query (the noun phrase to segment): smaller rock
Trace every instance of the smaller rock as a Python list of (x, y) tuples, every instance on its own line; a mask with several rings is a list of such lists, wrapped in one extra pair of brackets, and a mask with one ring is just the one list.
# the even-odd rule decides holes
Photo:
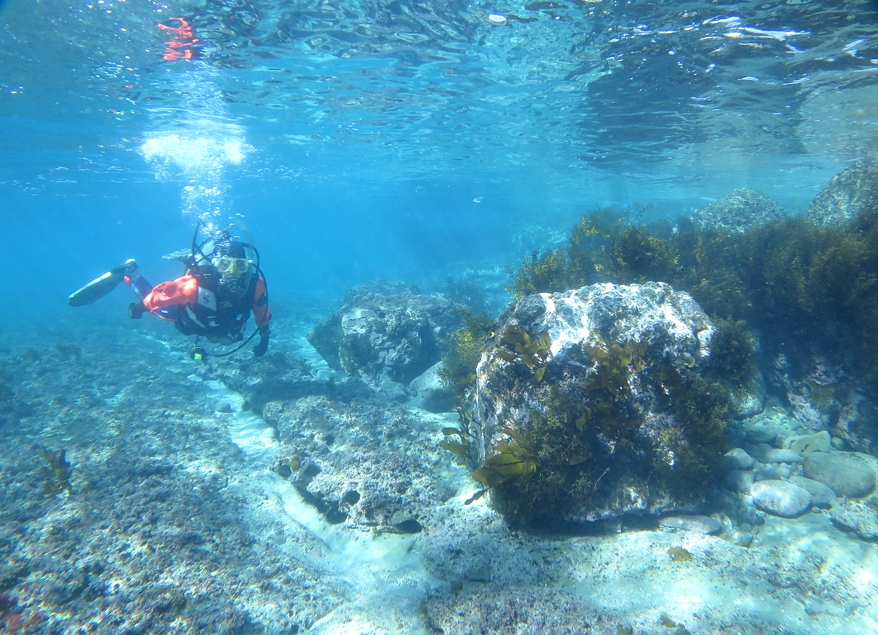
[(227, 402), (219, 402), (216, 407), (216, 412), (221, 413), (231, 413), (232, 409), (231, 405)]
[(832, 452), (828, 453), (814, 453), (805, 458), (804, 469), (805, 476), (821, 483), (831, 488), (836, 495), (856, 498), (866, 496), (874, 489), (876, 482), (876, 476), (873, 469), (858, 459), (853, 453), (841, 452)]
[(439, 371), (442, 367), (442, 363), (438, 362), (412, 381), (409, 385), (409, 393), (415, 395), (418, 407), (431, 412), (440, 413), (452, 411), (455, 403), (454, 390), (443, 383), (439, 375)]
[(387, 398), (398, 402), (403, 403), (407, 401), (409, 396), (404, 385), (400, 383), (388, 380), (382, 380), (378, 387), (378, 392), (382, 394)]
[(797, 453), (803, 457), (815, 452), (829, 452), (831, 449), (831, 437), (828, 431), (822, 431), (814, 433), (801, 435), (796, 435), (788, 437), (783, 441), (782, 448), (791, 450)]
[(760, 526), (765, 523), (764, 514), (753, 507), (747, 507), (741, 515), (741, 522), (754, 526)]
[(816, 506), (822, 508), (830, 508), (837, 500), (835, 493), (827, 486), (817, 481), (801, 476), (793, 476), (788, 480), (792, 483), (808, 491), (812, 496), (812, 503)]
[(792, 475), (792, 470), (786, 465), (772, 463), (764, 466), (756, 473), (756, 480), (778, 480), (787, 479)]
[(754, 475), (752, 471), (737, 470), (731, 470), (723, 480), (723, 485), (729, 490), (740, 493), (748, 493), (754, 482)]
[(802, 462), (803, 458), (800, 454), (788, 449), (770, 449), (763, 457), (763, 461), (766, 463), (795, 463)]
[(812, 500), (809, 492), (787, 481), (775, 480), (755, 482), (750, 491), (754, 504), (760, 509), (768, 513), (785, 518), (796, 518), (811, 508)]
[(714, 535), (722, 532), (722, 524), (717, 520), (708, 516), (696, 515), (684, 515), (680, 516), (671, 516), (665, 517), (659, 520), (659, 526), (665, 528), (692, 532), (709, 535)]
[(766, 426), (757, 426), (746, 431), (747, 440), (755, 444), (769, 444), (773, 442), (777, 436), (777, 430), (774, 428)]
[(750, 532), (736, 532), (733, 537), (734, 542), (737, 546), (744, 547), (748, 547), (752, 544), (753, 540), (753, 536)]
[(755, 462), (755, 460), (744, 450), (740, 448), (734, 448), (734, 449), (725, 454), (725, 462), (728, 467), (733, 470), (748, 470), (752, 468)]
[(765, 455), (774, 448), (772, 446), (765, 443), (755, 443), (751, 444), (745, 444), (745, 448), (748, 453), (758, 461), (765, 462)]

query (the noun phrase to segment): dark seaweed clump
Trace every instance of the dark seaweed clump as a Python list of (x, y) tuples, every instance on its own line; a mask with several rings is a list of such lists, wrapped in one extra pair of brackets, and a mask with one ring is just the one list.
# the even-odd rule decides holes
[(683, 219), (675, 225), (663, 222), (649, 224), (604, 210), (584, 215), (571, 231), (565, 245), (526, 257), (514, 274), (510, 290), (517, 297), (536, 292), (556, 292), (600, 282), (626, 284), (659, 281), (670, 283), (675, 289), (688, 291), (727, 334), (717, 342), (719, 356), (729, 355), (717, 368), (724, 368), (727, 377), (742, 382), (746, 366), (738, 362), (751, 356), (744, 336), (747, 329), (755, 330), (769, 353), (783, 352), (794, 358), (797, 352), (810, 353), (806, 347), (792, 345), (799, 341), (810, 341), (817, 351), (832, 358), (856, 352), (862, 374), (877, 379), (868, 360), (878, 351), (878, 209), (870, 209), (846, 226), (817, 225), (802, 217), (792, 217), (761, 225), (742, 233), (698, 226)]

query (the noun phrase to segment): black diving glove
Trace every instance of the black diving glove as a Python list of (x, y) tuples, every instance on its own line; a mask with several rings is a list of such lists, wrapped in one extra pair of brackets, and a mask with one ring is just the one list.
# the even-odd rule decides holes
[(143, 313), (147, 312), (147, 309), (142, 301), (141, 302), (129, 304), (128, 310), (129, 316), (133, 319), (141, 319)]
[(259, 344), (253, 348), (254, 357), (259, 358), (264, 356), (268, 349), (270, 331), (268, 329), (264, 329), (260, 331), (261, 338)]

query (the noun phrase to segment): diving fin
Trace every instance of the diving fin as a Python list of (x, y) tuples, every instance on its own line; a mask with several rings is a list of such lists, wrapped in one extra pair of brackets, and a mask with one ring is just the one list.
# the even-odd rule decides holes
[(113, 269), (87, 284), (69, 296), (68, 303), (74, 307), (84, 306), (93, 303), (113, 290), (122, 282), (127, 274), (136, 269), (136, 264), (134, 260), (130, 259), (124, 263), (113, 268)]

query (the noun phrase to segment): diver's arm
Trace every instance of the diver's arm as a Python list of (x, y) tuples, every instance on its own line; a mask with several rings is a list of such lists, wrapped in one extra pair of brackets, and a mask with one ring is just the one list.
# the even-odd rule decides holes
[(194, 276), (188, 275), (172, 281), (163, 282), (155, 286), (149, 294), (143, 298), (143, 304), (146, 310), (153, 312), (170, 306), (195, 304), (198, 299), (198, 281)]

